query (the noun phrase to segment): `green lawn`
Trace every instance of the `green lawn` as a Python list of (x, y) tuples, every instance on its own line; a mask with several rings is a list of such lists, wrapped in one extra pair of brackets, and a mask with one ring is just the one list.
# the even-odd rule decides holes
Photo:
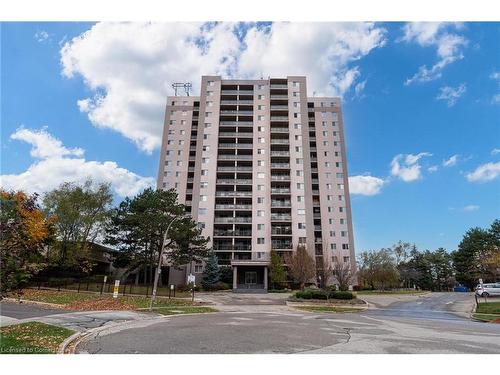
[(293, 306), (297, 309), (312, 312), (328, 312), (341, 313), (358, 312), (361, 310), (352, 308), (335, 306)]
[(403, 290), (387, 290), (383, 291), (375, 290), (363, 290), (354, 292), (358, 295), (404, 295), (402, 294), (410, 295), (425, 294), (429, 292), (427, 291)]
[(500, 302), (492, 302), (484, 303), (479, 303), (479, 304), (474, 315), (474, 318), (485, 321), (489, 321), (500, 320)]
[[(142, 295), (146, 296), (146, 292), (150, 296), (152, 292), (152, 287), (143, 286), (139, 285), (125, 285), (121, 284), (119, 288), (119, 294), (122, 295), (125, 288), (125, 295), (130, 294)], [(162, 287), (158, 287), (157, 292), (157, 296), (163, 296), (168, 297), (169, 293), (173, 296), (173, 292), (170, 292), (167, 286)], [(102, 283), (89, 283), (88, 291), (96, 292), (100, 292), (102, 287)], [(180, 298), (192, 296), (190, 295), (192, 294), (188, 291), (176, 291), (175, 296)], [(114, 284), (110, 284), (109, 282), (104, 286), (103, 291), (105, 293), (113, 293)], [(68, 284), (65, 288), (73, 290), (78, 290), (78, 284), (76, 283), (74, 284)], [(83, 282), (80, 286), (80, 291), (83, 292), (87, 291), (87, 284)]]
[(68, 329), (37, 322), (29, 322), (0, 328), (0, 354), (56, 354), (59, 346), (67, 337), (71, 336), (74, 332)]

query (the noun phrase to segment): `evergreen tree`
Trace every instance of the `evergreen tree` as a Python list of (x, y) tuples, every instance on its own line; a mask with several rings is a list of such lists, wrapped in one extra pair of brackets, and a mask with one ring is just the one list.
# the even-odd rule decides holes
[(218, 263), (218, 259), (214, 252), (212, 251), (206, 262), (205, 266), (204, 275), (203, 279), (201, 283), (205, 290), (211, 290), (215, 289), (216, 285), (220, 280), (220, 269)]
[(272, 250), (271, 253), (270, 275), (270, 279), (273, 290), (277, 288), (277, 287), (281, 287), (286, 280), (286, 271), (284, 267), (283, 259), (276, 251)]

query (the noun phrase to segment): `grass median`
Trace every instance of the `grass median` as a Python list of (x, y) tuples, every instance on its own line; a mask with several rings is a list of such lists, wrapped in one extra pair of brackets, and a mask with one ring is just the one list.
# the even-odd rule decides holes
[(63, 341), (75, 332), (68, 329), (38, 322), (29, 322), (0, 328), (0, 354), (56, 354), (59, 346)]
[(337, 306), (294, 306), (294, 308), (305, 311), (313, 312), (332, 313), (350, 313), (362, 311), (362, 309), (353, 308)]
[(478, 304), (475, 314), (472, 316), (476, 319), (487, 322), (493, 322), (500, 323), (500, 302), (486, 302), (488, 303), (483, 302)]

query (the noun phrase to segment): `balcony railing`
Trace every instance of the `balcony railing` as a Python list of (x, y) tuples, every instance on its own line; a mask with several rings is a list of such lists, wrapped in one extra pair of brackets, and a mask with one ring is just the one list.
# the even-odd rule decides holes
[(253, 126), (253, 122), (251, 121), (220, 121), (220, 125), (227, 125), (248, 126)]
[(283, 215), (271, 214), (271, 220), (276, 221), (291, 221), (291, 215)]
[(290, 192), (291, 192), (289, 188), (271, 188), (271, 194), (290, 194)]
[(228, 191), (230, 192), (222, 191), (216, 191), (215, 196), (218, 197), (250, 197), (252, 196), (252, 192), (242, 191)]
[(273, 99), (288, 99), (288, 95), (271, 95), (270, 97), (271, 101)]
[(237, 184), (246, 185), (250, 185), (252, 184), (252, 180), (250, 179), (217, 179), (216, 183), (218, 184), (225, 185), (233, 185)]
[(271, 207), (291, 207), (291, 201), (271, 201)]
[(288, 139), (271, 139), (270, 143), (271, 145), (276, 144), (281, 144), (288, 145), (290, 144)]
[(252, 208), (252, 206), (251, 204), (247, 205), (243, 204), (216, 204), (215, 207), (215, 209), (228, 209), (235, 210), (244, 209), (248, 210)]
[(271, 245), (273, 249), (292, 249), (293, 247), (292, 242), (286, 242), (272, 241), (272, 245)]
[(271, 116), (270, 120), (273, 121), (288, 121), (288, 116)]
[(253, 95), (253, 91), (251, 90), (221, 90), (221, 95)]
[(219, 135), (219, 137), (253, 137), (253, 133), (249, 132), (220, 132)]
[(290, 152), (288, 151), (271, 151), (270, 155), (273, 156), (290, 156)]
[(271, 133), (289, 133), (289, 131), (290, 131), (288, 127), (271, 127)]
[(217, 245), (217, 244), (212, 248), (216, 251), (226, 251), (230, 250), (241, 251), (251, 251), (251, 245)]
[(288, 163), (272, 163), (270, 164), (271, 168), (286, 168), (284, 169), (290, 168), (290, 164)]
[(228, 114), (245, 115), (253, 115), (253, 111), (237, 110), (221, 110), (220, 113), (223, 114)]
[(274, 235), (292, 235), (292, 229), (290, 228), (278, 228), (274, 227), (276, 228), (272, 228), (272, 230), (271, 234)]
[(253, 158), (253, 156), (252, 155), (248, 155), (224, 154), (219, 154), (218, 157), (219, 160), (252, 160)]
[(270, 110), (288, 110), (288, 106), (286, 105), (271, 105), (270, 108)]
[(226, 231), (221, 231), (218, 230), (214, 231), (214, 236), (221, 237), (250, 237), (252, 236), (252, 232), (250, 231), (234, 231), (230, 230)]
[(250, 223), (252, 222), (252, 218), (250, 217), (215, 217), (214, 220), (215, 223)]
[(219, 143), (218, 147), (222, 149), (238, 148), (241, 149), (251, 149), (253, 148), (253, 144), (243, 143)]
[(218, 166), (217, 169), (217, 171), (252, 171), (252, 167), (250, 166)]
[(271, 181), (289, 181), (290, 179), (290, 175), (272, 175), (271, 177)]
[(241, 104), (239, 105), (246, 104), (253, 104), (253, 100), (221, 100), (221, 105), (236, 105)]
[(288, 85), (286, 84), (271, 84), (270, 87), (270, 89), (288, 89)]

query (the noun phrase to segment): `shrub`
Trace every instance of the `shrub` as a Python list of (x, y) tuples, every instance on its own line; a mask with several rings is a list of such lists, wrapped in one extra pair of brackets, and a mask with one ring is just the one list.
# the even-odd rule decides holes
[(230, 266), (220, 266), (219, 271), (220, 269), (220, 281), (221, 281), (227, 284), (232, 284), (233, 280), (233, 272)]
[(301, 299), (311, 299), (312, 297), (312, 291), (305, 289), (307, 290), (301, 291), (299, 291), (295, 293), (295, 297)]
[(330, 285), (328, 285), (325, 289), (325, 290), (330, 291), (335, 291), (337, 290), (337, 286), (334, 284)]
[(333, 292), (329, 292), (329, 298), (333, 299), (346, 300), (350, 300), (355, 298), (354, 294), (352, 292), (346, 291), (331, 291)]

